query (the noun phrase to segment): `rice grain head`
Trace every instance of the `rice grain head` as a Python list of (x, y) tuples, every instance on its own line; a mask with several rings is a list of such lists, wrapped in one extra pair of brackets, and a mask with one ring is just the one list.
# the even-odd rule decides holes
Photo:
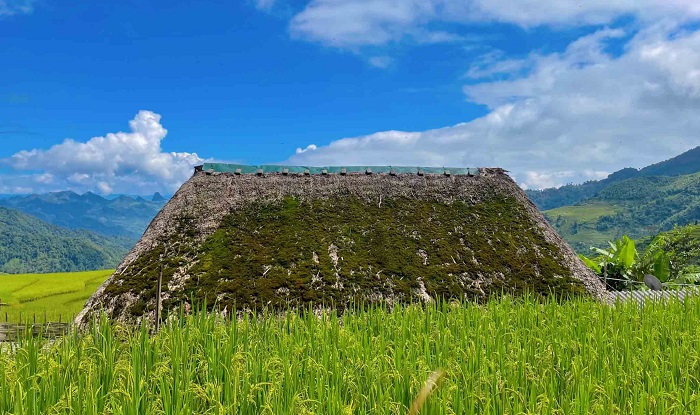
[(437, 388), (446, 375), (446, 371), (439, 369), (432, 373), (428, 378), (425, 384), (417, 396), (412, 405), (407, 415), (417, 415), (420, 411), (425, 403), (430, 394), (432, 394)]

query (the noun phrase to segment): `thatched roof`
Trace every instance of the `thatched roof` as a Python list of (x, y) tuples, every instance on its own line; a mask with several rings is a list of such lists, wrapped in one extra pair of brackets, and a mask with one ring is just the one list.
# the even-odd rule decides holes
[(504, 292), (517, 293), (528, 291), (544, 294), (587, 294), (603, 298), (604, 288), (504, 171), (499, 169), (481, 169), (477, 175), (357, 174), (332, 175), (212, 173), (199, 170), (184, 184), (152, 222), (146, 232), (112, 276), (93, 295), (76, 321), (83, 321), (102, 308), (113, 318), (129, 322), (153, 315), (159, 265), (164, 264), (164, 292), (162, 296), (165, 314), (193, 300), (216, 301), (216, 307), (232, 309), (275, 308), (312, 305), (343, 307), (353, 302), (380, 301), (389, 303), (431, 300), (440, 297), (450, 299), (481, 299)]

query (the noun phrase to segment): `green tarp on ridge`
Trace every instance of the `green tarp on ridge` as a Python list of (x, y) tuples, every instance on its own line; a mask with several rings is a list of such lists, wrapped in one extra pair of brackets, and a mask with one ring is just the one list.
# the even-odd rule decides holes
[(302, 174), (310, 174), (314, 175), (327, 174), (361, 173), (384, 174), (433, 174), (468, 175), (475, 176), (479, 174), (479, 169), (475, 168), (433, 167), (387, 166), (329, 166), (325, 167), (313, 166), (293, 166), (271, 165), (257, 165), (259, 166), (219, 163), (204, 163), (201, 168), (205, 172), (212, 172), (242, 174), (275, 173)]

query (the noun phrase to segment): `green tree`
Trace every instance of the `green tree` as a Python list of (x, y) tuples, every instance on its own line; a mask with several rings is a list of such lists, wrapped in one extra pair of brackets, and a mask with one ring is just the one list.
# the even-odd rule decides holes
[(660, 248), (648, 254), (641, 255), (637, 250), (634, 240), (625, 235), (620, 239), (609, 243), (610, 249), (591, 248), (597, 255), (591, 258), (579, 254), (579, 258), (603, 280), (606, 284), (614, 289), (628, 289), (640, 285), (635, 283), (641, 281), (646, 274), (652, 274), (664, 283), (671, 277), (671, 263), (670, 256)]

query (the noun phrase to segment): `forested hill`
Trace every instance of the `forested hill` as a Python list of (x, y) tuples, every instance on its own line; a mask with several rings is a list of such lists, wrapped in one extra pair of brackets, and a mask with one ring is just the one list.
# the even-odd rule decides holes
[(577, 204), (544, 211), (545, 215), (563, 237), (579, 252), (587, 252), (590, 245), (603, 246), (610, 240), (626, 235), (636, 239), (652, 236), (660, 231), (668, 230), (677, 225), (693, 224), (700, 220), (700, 172), (691, 175), (638, 177), (611, 184), (593, 196)]
[(122, 236), (128, 238), (133, 244), (141, 236), (151, 221), (165, 204), (167, 200), (158, 193), (150, 201), (140, 197), (120, 196), (113, 199), (107, 199), (90, 192), (80, 195), (70, 191), (14, 197), (6, 199), (0, 199), (0, 205), (27, 213), (49, 223), (70, 229), (83, 229), (110, 236)]
[(46, 223), (34, 217), (15, 210), (0, 207), (0, 273), (30, 273), (63, 272), (115, 268), (131, 247), (131, 241), (127, 238), (107, 237), (83, 230), (70, 230)]
[(662, 176), (675, 176), (691, 174), (700, 172), (700, 147), (696, 147), (680, 155), (668, 160), (645, 167), (639, 171), (639, 177)]
[(540, 210), (548, 210), (570, 205), (574, 205), (597, 195), (605, 189), (620, 182), (631, 179), (658, 176), (675, 176), (692, 174), (700, 172), (700, 147), (696, 147), (676, 157), (638, 170), (633, 168), (626, 168), (613, 173), (603, 180), (591, 181), (577, 185), (568, 185), (560, 187), (541, 190), (526, 190), (528, 197), (537, 205)]

